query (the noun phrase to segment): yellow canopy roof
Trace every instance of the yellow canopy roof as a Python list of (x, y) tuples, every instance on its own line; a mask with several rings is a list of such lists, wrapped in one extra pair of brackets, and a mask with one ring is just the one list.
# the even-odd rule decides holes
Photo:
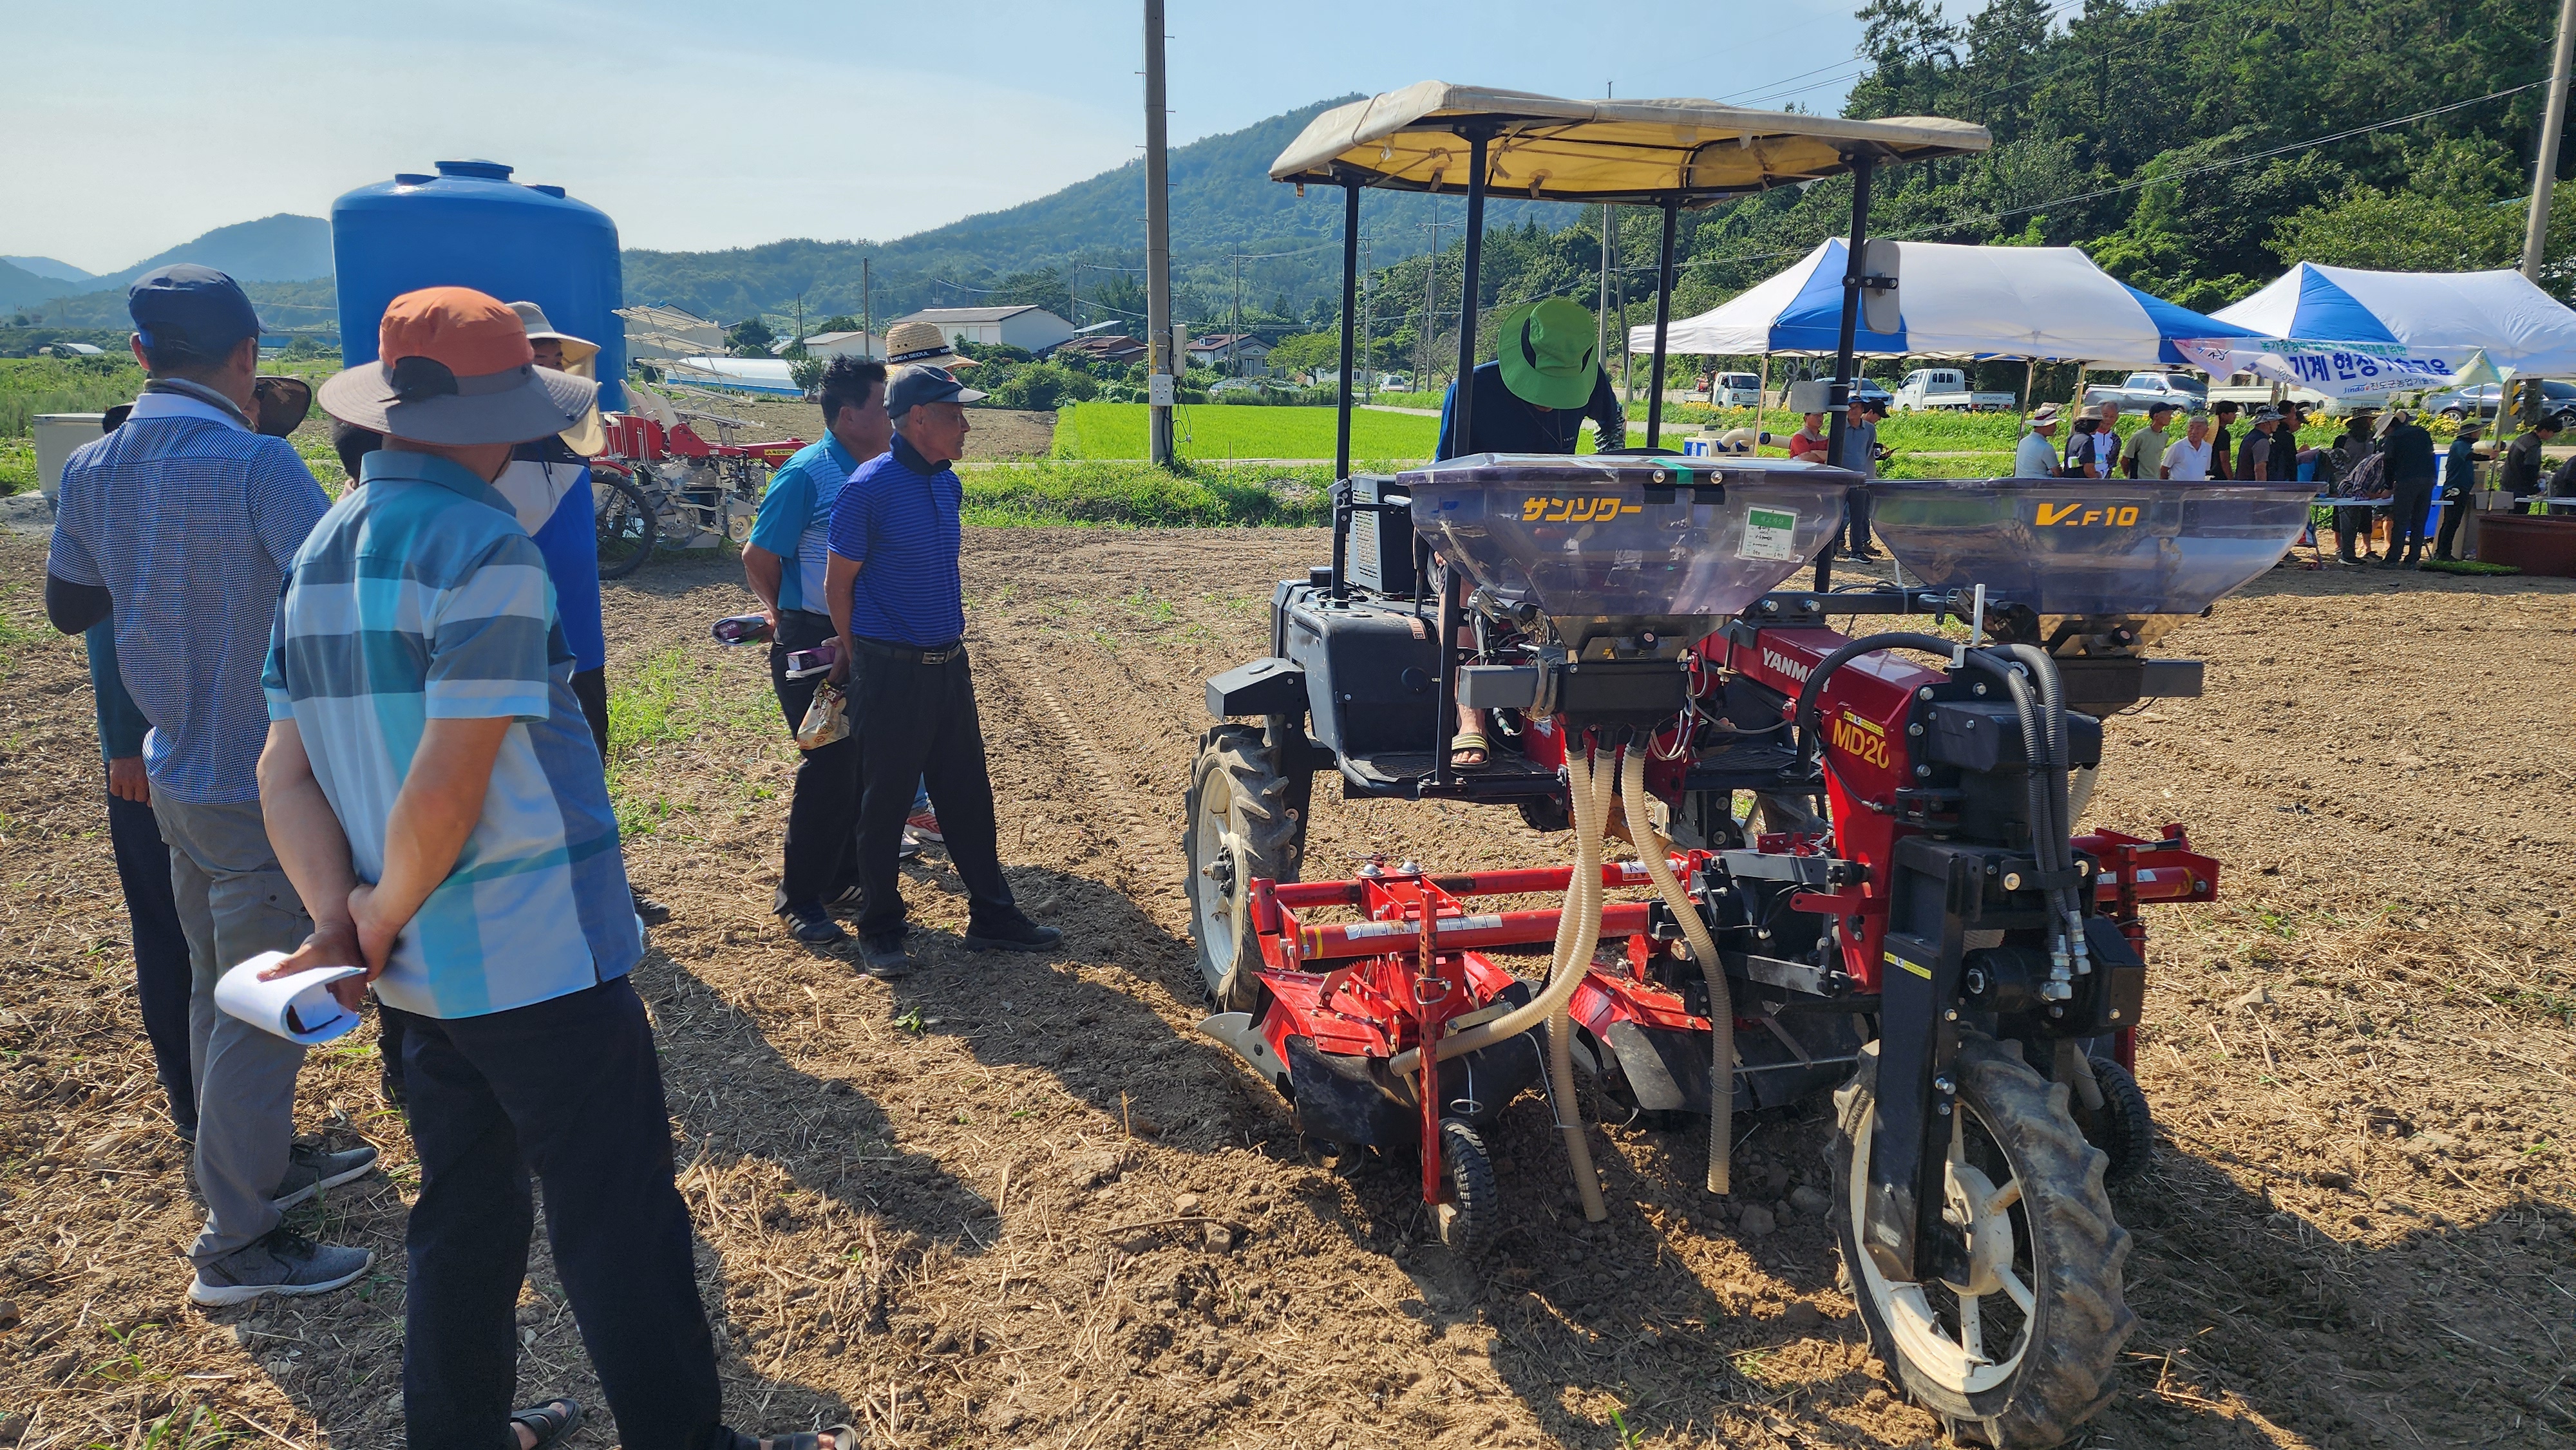
[(1685, 204), (1819, 178), (1849, 170), (1848, 156), (1869, 152), (1885, 160), (1909, 160), (1985, 151), (1992, 141), (1984, 127), (1934, 116), (1857, 120), (1745, 109), (1699, 99), (1576, 100), (1427, 81), (1330, 110), (1313, 120), (1269, 168), (1275, 181), (1361, 185), (1402, 190), (1464, 193), (1469, 152), (1464, 130), (1490, 126), (1488, 189), (1490, 196), (1569, 201), (1657, 201), (1678, 194)]

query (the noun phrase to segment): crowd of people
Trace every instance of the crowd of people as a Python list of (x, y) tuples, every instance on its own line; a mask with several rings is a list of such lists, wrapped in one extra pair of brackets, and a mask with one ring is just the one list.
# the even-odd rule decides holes
[[(384, 1022), (386, 1096), (404, 1110), (422, 1178), (408, 1221), (403, 1396), (410, 1445), (539, 1450), (578, 1429), (585, 1410), (567, 1398), (513, 1410), (514, 1321), (541, 1182), (551, 1253), (624, 1444), (666, 1450), (841, 1450), (849, 1427), (750, 1438), (726, 1427), (652, 1030), (629, 978), (662, 911), (629, 882), (606, 778), (608, 687), (585, 456), (601, 442), (589, 342), (555, 331), (537, 306), (440, 285), (397, 296), (380, 319), (377, 359), (338, 373), (318, 393), (351, 482), (334, 503), (268, 418), (254, 307), (230, 277), (196, 266), (150, 272), (128, 292), (144, 391), (112, 430), (65, 463), (44, 594), (52, 622), (86, 637), (97, 694), (112, 843), (131, 916), (146, 1037), (207, 1218), (190, 1251), (192, 1300), (212, 1306), (342, 1290), (372, 1267), (365, 1247), (314, 1242), (284, 1220), (295, 1205), (371, 1171), (378, 1151), (299, 1146), (293, 1114), (304, 1045), (217, 1009), (215, 983), (236, 966), (275, 981), (319, 968), (355, 968), (327, 989), (353, 1011), (372, 997)], [(887, 364), (840, 359), (825, 376), (826, 440), (796, 455), (765, 503), (745, 568), (774, 630), (773, 681), (801, 750), (777, 906), (795, 938), (824, 947), (845, 939), (830, 913), (856, 914), (862, 970), (892, 977), (908, 965), (899, 859), (923, 837), (941, 838), (971, 901), (966, 948), (1050, 952), (1062, 936), (1019, 911), (1003, 872), (968, 659), (959, 564), (965, 390), (944, 340)], [(820, 648), (819, 672), (789, 663)]]

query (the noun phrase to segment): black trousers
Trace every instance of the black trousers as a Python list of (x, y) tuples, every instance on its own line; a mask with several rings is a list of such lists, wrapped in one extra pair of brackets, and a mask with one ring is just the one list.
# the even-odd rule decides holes
[(2388, 556), (2393, 559), (2402, 558), (2408, 562), (2420, 560), (2426, 544), (2425, 527), (2430, 509), (2433, 487), (2432, 480), (2427, 479), (2398, 483), (2393, 486), (2390, 510), (2390, 535)]
[[(2366, 507), (2356, 508), (2338, 507), (2333, 510), (2339, 556), (2350, 560), (2368, 552), (2372, 510)], [(2359, 555), (2355, 552), (2358, 543)]]
[(151, 806), (108, 795), (107, 810), (113, 854), (131, 925), (138, 1005), (171, 1118), (179, 1127), (193, 1129), (197, 1121), (189, 1023), (192, 982), (188, 949), (175, 901), (169, 853)]
[(2464, 517), (2471, 507), (2471, 499), (2467, 490), (2445, 489), (2446, 501), (2436, 543), (2435, 557), (2446, 561), (2456, 559), (2455, 544)]
[(922, 665), (915, 648), (906, 659), (880, 654), (863, 641), (850, 675), (853, 730), (868, 742), (861, 771), (864, 786), (859, 815), (859, 861), (865, 901), (857, 927), (862, 938), (902, 934), (905, 910), (899, 888), (898, 848), (918, 783), (926, 783), (950, 859), (970, 897), (970, 929), (1007, 929), (1023, 922), (999, 864), (995, 812), (968, 659), (962, 651), (940, 665)]
[[(773, 910), (824, 903), (859, 881), (858, 831), (863, 754), (861, 733), (853, 716), (853, 731), (841, 741), (801, 752), (788, 817), (780, 883)], [(792, 737), (826, 676), (787, 679), (788, 654), (811, 649), (836, 635), (829, 617), (806, 610), (781, 610), (770, 657), (773, 687)]]
[(1871, 525), (1872, 495), (1864, 488), (1855, 488), (1847, 494), (1846, 514), (1847, 550), (1862, 553), (1871, 547)]
[(604, 667), (573, 673), (570, 683), (594, 736), (595, 743), (604, 763), (609, 741), (609, 715)]
[(632, 1450), (732, 1450), (738, 1441), (721, 1423), (717, 1364), (694, 1270), (692, 1223), (675, 1183), (669, 1121), (649, 1023), (632, 986), (622, 977), (575, 994), (511, 1010), (462, 1019), (405, 1018), (405, 1072), (423, 1189), (409, 1217), (404, 1389), (409, 1444), (416, 1450), (493, 1450), (504, 1443), (519, 1350), (514, 1316), (534, 1220), (531, 1172), (544, 1186), (547, 1239), (582, 1338), (624, 1442)]

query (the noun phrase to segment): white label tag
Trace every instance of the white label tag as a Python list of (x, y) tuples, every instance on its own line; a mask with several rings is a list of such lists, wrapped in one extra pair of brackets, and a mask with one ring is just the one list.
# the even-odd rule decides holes
[(1744, 535), (1738, 551), (1739, 558), (1785, 561), (1794, 559), (1793, 544), (1798, 515), (1794, 511), (1756, 507), (1748, 509)]

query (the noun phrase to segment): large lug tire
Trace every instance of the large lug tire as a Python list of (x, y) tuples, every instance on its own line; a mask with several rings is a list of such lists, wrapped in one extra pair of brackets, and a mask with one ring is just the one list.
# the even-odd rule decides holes
[(1853, 1080), (1836, 1093), (1838, 1128), (1832, 1154), (1840, 1190), (1832, 1213), (1853, 1294), (1875, 1352), (1903, 1391), (1939, 1417), (1954, 1435), (2013, 1450), (2060, 1445), (2109, 1400), (2121, 1352), (2135, 1325), (2122, 1294), (2122, 1268), (2131, 1240), (2114, 1218), (2105, 1188), (2106, 1156), (2086, 1142), (2068, 1112), (2068, 1088), (2046, 1082), (2009, 1045), (1976, 1036), (1963, 1041), (1954, 1071), (1959, 1083), (1950, 1154), (1949, 1213), (1968, 1222), (1969, 1284), (1891, 1282), (1857, 1242), (1856, 1225), (1866, 1200), (1870, 1136), (1874, 1127), (1876, 1044), (1865, 1047)]
[(1562, 794), (1534, 799), (1525, 799), (1515, 803), (1518, 811), (1525, 824), (1534, 830), (1546, 833), (1555, 833), (1572, 829), (1573, 824), (1569, 803)]
[(1230, 723), (1212, 728), (1203, 739), (1185, 803), (1184, 852), (1198, 965), (1208, 992), (1219, 1012), (1250, 1012), (1257, 1004), (1262, 956), (1249, 920), (1250, 883), (1257, 878), (1280, 882), (1297, 880), (1303, 853), (1304, 812), (1292, 804), (1291, 782), (1258, 726)]
[(1490, 1155), (1477, 1131), (1462, 1119), (1446, 1118), (1439, 1125), (1438, 1145), (1449, 1190), (1448, 1200), (1436, 1206), (1435, 1217), (1441, 1242), (1456, 1254), (1471, 1259), (1492, 1243), (1500, 1222), (1499, 1196)]
[(2089, 1065), (2104, 1100), (2100, 1110), (2086, 1110), (2078, 1099), (2070, 1105), (2087, 1140), (2107, 1156), (2106, 1183), (2116, 1186), (2133, 1181), (2152, 1162), (2154, 1151), (2154, 1128), (2147, 1100), (2133, 1075), (2107, 1057), (2089, 1057)]

